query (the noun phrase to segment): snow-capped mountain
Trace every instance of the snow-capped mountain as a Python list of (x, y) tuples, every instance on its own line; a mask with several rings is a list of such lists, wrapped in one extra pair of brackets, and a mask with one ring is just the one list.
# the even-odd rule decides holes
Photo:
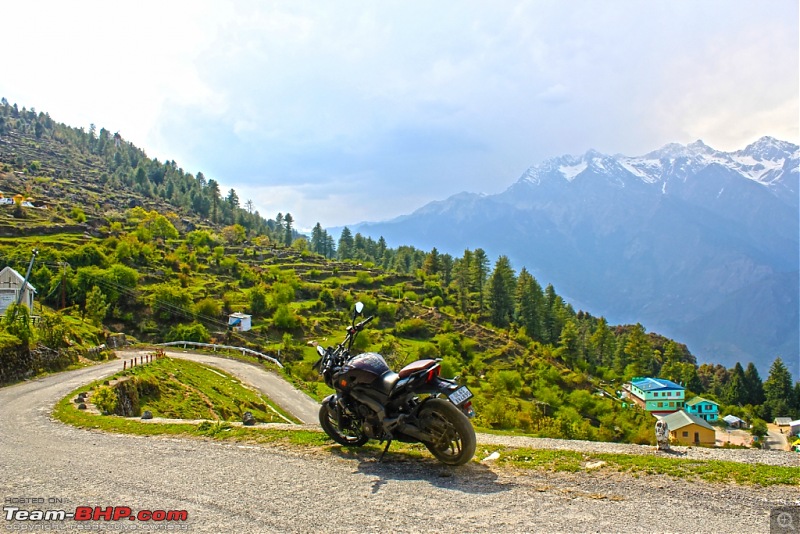
[[(562, 178), (570, 183), (587, 171), (606, 176), (612, 184), (623, 187), (633, 179), (637, 179), (647, 184), (662, 184), (662, 193), (666, 193), (668, 181), (677, 179), (684, 181), (708, 166), (716, 165), (730, 169), (744, 177), (768, 187), (778, 196), (785, 196), (787, 182), (791, 182), (791, 173), (797, 174), (800, 154), (796, 145), (766, 136), (742, 150), (729, 153), (717, 151), (698, 140), (686, 146), (674, 143), (666, 145), (660, 149), (638, 157), (628, 157), (623, 155), (607, 156), (591, 150), (582, 156), (565, 156), (551, 159), (539, 165), (529, 168), (519, 180), (541, 185), (542, 180)], [(795, 187), (790, 198), (786, 198), (790, 203), (796, 201), (797, 191)]]
[(460, 256), (466, 248), (483, 248), (490, 256), (507, 255), (517, 271), (524, 266), (545, 284), (552, 283), (577, 306), (615, 322), (641, 322), (645, 327), (687, 343), (700, 360), (708, 359), (732, 365), (736, 361), (754, 361), (764, 369), (778, 354), (798, 374), (799, 329), (798, 298), (798, 266), (800, 262), (798, 200), (800, 151), (797, 145), (766, 136), (736, 152), (720, 152), (699, 141), (686, 145), (670, 144), (641, 156), (607, 155), (591, 150), (580, 156), (564, 155), (530, 167), (508, 190), (496, 195), (461, 194), (426, 205), (410, 215), (386, 222), (350, 227), (372, 237), (384, 236), (390, 245), (408, 244)]

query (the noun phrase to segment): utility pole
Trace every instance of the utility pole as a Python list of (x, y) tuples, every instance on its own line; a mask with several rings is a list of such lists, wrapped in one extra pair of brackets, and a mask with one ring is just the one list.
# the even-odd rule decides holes
[(66, 262), (62, 262), (58, 264), (62, 267), (61, 286), (61, 305), (59, 309), (64, 309), (66, 306), (66, 268), (70, 265)]

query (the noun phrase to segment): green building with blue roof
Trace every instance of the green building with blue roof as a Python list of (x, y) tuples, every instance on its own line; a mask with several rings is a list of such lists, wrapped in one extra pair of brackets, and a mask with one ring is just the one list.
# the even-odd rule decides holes
[(630, 399), (645, 410), (655, 415), (669, 414), (682, 409), (685, 404), (685, 387), (666, 379), (646, 377), (637, 377), (624, 387)]

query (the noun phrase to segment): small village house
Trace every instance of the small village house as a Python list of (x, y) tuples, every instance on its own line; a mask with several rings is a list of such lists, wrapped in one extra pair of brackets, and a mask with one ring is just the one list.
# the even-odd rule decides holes
[(799, 436), (800, 436), (800, 419), (796, 420), (791, 421), (789, 425), (790, 429), (790, 435)]
[(243, 332), (251, 330), (251, 315), (246, 314), (237, 312), (229, 315), (228, 327), (232, 330)]
[(668, 424), (671, 442), (684, 445), (706, 445), (713, 446), (716, 442), (716, 433), (714, 428), (706, 421), (698, 416), (689, 414), (682, 410), (664, 416), (660, 419)]
[(695, 415), (709, 422), (716, 422), (719, 418), (719, 404), (701, 397), (694, 397), (685, 403), (685, 410), (690, 414)]
[(776, 417), (774, 420), (774, 424), (777, 426), (782, 427), (789, 426), (791, 422), (792, 421), (790, 417)]
[(36, 291), (34, 287), (29, 283), (25, 283), (24, 289), (23, 284), (25, 280), (23, 276), (11, 267), (7, 266), (0, 271), (0, 314), (5, 314), (6, 309), (13, 303), (17, 302), (22, 291), (22, 299), (21, 303), (26, 305), (32, 312), (34, 299)]
[(628, 397), (639, 406), (654, 415), (665, 415), (683, 409), (685, 400), (685, 388), (667, 379), (644, 377), (638, 377), (623, 386)]
[(722, 419), (729, 427), (737, 429), (747, 427), (745, 421), (738, 417), (730, 414), (722, 418)]

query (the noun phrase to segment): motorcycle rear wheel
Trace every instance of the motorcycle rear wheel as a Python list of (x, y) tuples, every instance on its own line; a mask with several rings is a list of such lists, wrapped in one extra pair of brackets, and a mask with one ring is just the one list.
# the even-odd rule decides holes
[(466, 464), (474, 455), (476, 448), (476, 436), (470, 421), (457, 407), (447, 400), (435, 398), (426, 401), (420, 410), (418, 417), (422, 429), (434, 435), (434, 439), (429, 442), (423, 442), (432, 454), (443, 463), (454, 466)]
[(355, 422), (348, 418), (349, 424), (344, 428), (340, 428), (338, 424), (336, 414), (327, 404), (323, 404), (320, 409), (319, 414), (319, 421), (322, 428), (331, 439), (344, 446), (360, 446), (365, 444), (369, 439), (360, 427)]

